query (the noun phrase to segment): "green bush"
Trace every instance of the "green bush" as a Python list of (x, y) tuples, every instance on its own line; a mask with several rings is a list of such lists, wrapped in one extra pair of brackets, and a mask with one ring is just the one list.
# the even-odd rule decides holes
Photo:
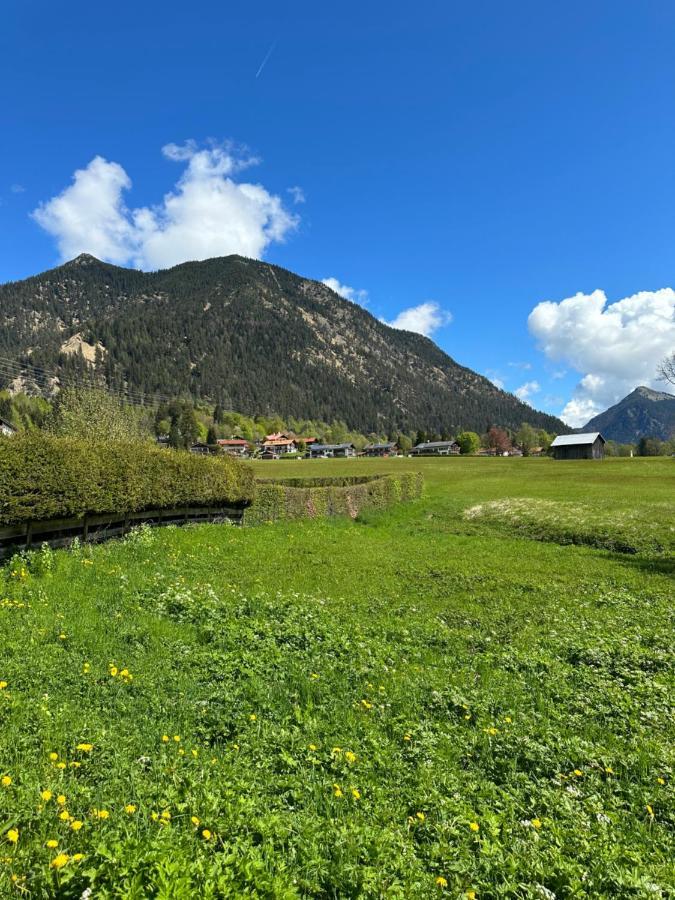
[(420, 473), (405, 473), (347, 478), (301, 478), (276, 481), (264, 480), (257, 483), (254, 503), (245, 513), (245, 524), (250, 525), (303, 518), (315, 518), (333, 515), (348, 515), (355, 518), (361, 510), (368, 508), (384, 508), (394, 503), (420, 498), (423, 486), (423, 477)]
[(77, 438), (58, 437), (40, 432), (28, 432), (0, 441), (0, 526), (58, 518), (78, 517), (88, 513), (128, 513), (147, 509), (179, 507), (189, 505), (230, 505), (250, 502), (256, 489), (251, 468), (227, 457), (212, 458), (163, 449), (137, 442), (91, 442)]

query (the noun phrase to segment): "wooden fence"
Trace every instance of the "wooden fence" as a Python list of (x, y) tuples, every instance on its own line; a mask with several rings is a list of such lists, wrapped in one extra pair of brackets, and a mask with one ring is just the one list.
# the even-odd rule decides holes
[(0, 560), (7, 559), (20, 550), (39, 548), (44, 542), (55, 548), (68, 546), (76, 537), (85, 542), (99, 542), (128, 533), (132, 528), (144, 524), (155, 525), (182, 525), (191, 523), (222, 522), (227, 520), (237, 525), (242, 525), (246, 503), (227, 507), (189, 507), (147, 510), (125, 514), (93, 514), (78, 518), (60, 519), (36, 522), (29, 521), (21, 524), (0, 528)]

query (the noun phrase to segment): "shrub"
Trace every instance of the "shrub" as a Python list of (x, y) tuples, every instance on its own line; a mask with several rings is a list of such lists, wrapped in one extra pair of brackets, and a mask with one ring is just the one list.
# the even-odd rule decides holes
[(255, 488), (252, 469), (228, 457), (211, 458), (158, 448), (152, 445), (135, 442), (90, 442), (78, 438), (58, 437), (43, 433), (28, 432), (0, 442), (0, 525), (12, 525), (24, 522), (83, 516), (88, 513), (128, 513), (147, 509), (179, 507), (189, 505), (226, 505), (251, 502)]
[(363, 508), (383, 508), (397, 502), (420, 498), (424, 482), (421, 473), (406, 472), (393, 475), (331, 478), (297, 478), (278, 481), (263, 480), (257, 483), (254, 503), (245, 513), (245, 524), (250, 525), (303, 518), (313, 518), (332, 515), (349, 515), (354, 519)]

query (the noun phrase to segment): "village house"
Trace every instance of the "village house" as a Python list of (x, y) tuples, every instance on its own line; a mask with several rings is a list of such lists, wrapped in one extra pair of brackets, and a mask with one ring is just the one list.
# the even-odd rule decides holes
[(264, 441), (261, 448), (263, 453), (272, 453), (274, 458), (289, 453), (294, 453), (298, 451), (298, 446), (294, 439), (287, 438), (269, 438)]
[(417, 445), (410, 450), (410, 455), (421, 456), (441, 456), (458, 455), (460, 452), (459, 444), (454, 441), (434, 441), (432, 442), (424, 442)]
[(247, 458), (250, 454), (250, 445), (247, 440), (239, 438), (233, 438), (231, 439), (219, 439), (217, 442), (218, 446), (222, 448), (223, 451), (229, 455), (241, 458)]
[(334, 444), (319, 444), (315, 443), (310, 448), (310, 456), (312, 459), (325, 458), (344, 458), (356, 456), (356, 449), (354, 445), (350, 443)]
[(382, 443), (376, 443), (368, 445), (364, 448), (364, 455), (368, 457), (387, 457), (396, 455), (398, 451), (398, 445), (394, 442), (384, 442)]
[(556, 437), (551, 445), (554, 458), (558, 460), (583, 459), (603, 459), (605, 440), (601, 433), (597, 432), (569, 435), (564, 435)]
[(0, 436), (8, 437), (12, 436), (17, 433), (17, 429), (7, 421), (1, 418), (0, 419)]

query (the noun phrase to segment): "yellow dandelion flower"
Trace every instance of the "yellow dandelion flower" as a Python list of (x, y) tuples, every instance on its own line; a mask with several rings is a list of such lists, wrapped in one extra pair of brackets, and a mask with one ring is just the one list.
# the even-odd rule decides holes
[(161, 814), (161, 818), (165, 820), (169, 820), (171, 819), (171, 815), (170, 810), (166, 809), (164, 810), (163, 810)]
[(504, 722), (508, 724), (511, 724), (513, 720), (512, 721), (512, 717), (508, 716), (505, 716), (504, 718)]
[(76, 746), (76, 750), (88, 753), (93, 749), (93, 745), (90, 743), (81, 743)]
[(411, 735), (408, 733), (406, 733), (403, 738), (404, 741), (411, 741)]
[(486, 733), (491, 736), (496, 736), (494, 735), (498, 734), (498, 729), (493, 726), (484, 729), (485, 733)]
[(426, 817), (425, 813), (419, 810), (416, 814), (416, 818), (421, 822), (425, 821)]
[(471, 718), (471, 714), (468, 713), (464, 715), (464, 720), (470, 720)]
[(467, 891), (465, 897), (466, 895), (467, 900), (476, 900), (476, 892), (472, 890), (468, 890), (470, 891)]
[(614, 773), (614, 771), (611, 766), (607, 766), (606, 768), (605, 766), (605, 773), (611, 775), (615, 774)]
[(200, 825), (200, 821), (198, 817), (192, 815), (191, 819), (191, 823), (196, 827)]
[(365, 709), (369, 710), (373, 708), (373, 704), (369, 701), (366, 699), (361, 699), (361, 704)]
[(336, 756), (342, 753), (342, 748), (340, 747), (333, 747), (331, 751), (332, 755)]
[(348, 763), (352, 764), (355, 762), (357, 758), (356, 754), (351, 751), (347, 751), (345, 754), (345, 759), (346, 759)]
[(309, 750), (313, 752), (317, 751), (318, 747), (314, 744), (310, 744), (309, 746)]
[(50, 867), (57, 869), (61, 868), (67, 864), (70, 858), (67, 854), (61, 853), (56, 856), (50, 863)]
[(438, 876), (435, 882), (438, 887), (442, 889), (444, 889), (448, 886), (448, 882), (447, 881), (444, 877), (440, 876)]
[(42, 800), (45, 802), (47, 802), (51, 800), (53, 795), (51, 791), (47, 789), (48, 790), (43, 790), (40, 795)]
[(192, 754), (193, 758), (197, 758), (198, 756), (198, 750), (194, 749), (191, 750), (191, 756)]
[(333, 784), (334, 790), (334, 796), (339, 798), (343, 796), (343, 792), (342, 790), (338, 784)]
[(256, 721), (257, 715), (252, 713), (249, 716), (250, 721)]
[(50, 752), (49, 755), (49, 759), (54, 762), (58, 760), (58, 753), (54, 752)]
[(9, 787), (12, 783), (12, 779), (9, 775), (5, 775), (0, 779), (0, 783), (5, 787)]
[(137, 808), (135, 804), (127, 804), (124, 808), (125, 812), (129, 815), (133, 815), (137, 810)]
[(19, 833), (18, 829), (13, 828), (8, 830), (6, 834), (7, 840), (11, 843), (16, 844), (19, 839)]
[(57, 804), (62, 806), (66, 804), (66, 796), (62, 794), (61, 794), (57, 796), (56, 800)]
[(66, 768), (66, 763), (63, 761), (61, 761), (56, 764), (56, 768), (62, 770)]
[(99, 810), (95, 808), (92, 812), (94, 817), (103, 820), (107, 820), (110, 814), (108, 810), (103, 809)]
[(481, 829), (480, 828), (479, 824), (476, 822), (471, 822), (469, 825), (469, 829), (473, 832), (477, 832)]
[(647, 804), (646, 807), (647, 812), (649, 816), (653, 818), (654, 817), (654, 813), (653, 809), (651, 805)]
[(120, 675), (122, 677), (127, 678), (131, 675), (128, 669), (125, 668), (121, 670)]
[(77, 832), (78, 831), (82, 828), (83, 824), (83, 822), (79, 820), (73, 820), (70, 825), (71, 829)]
[(203, 831), (202, 829), (202, 836), (204, 840), (208, 841), (210, 840), (212, 836), (212, 832), (208, 829), (204, 829)]
[(538, 829), (542, 827), (542, 822), (537, 818), (535, 818), (531, 820), (531, 822), (532, 826), (536, 829)]
[(51, 840), (47, 840), (45, 846), (50, 849), (54, 849), (58, 847), (58, 841), (54, 839), (49, 839)]
[(657, 777), (657, 783), (661, 785), (665, 785), (665, 779), (661, 777)]
[(155, 811), (154, 810), (151, 814), (151, 817), (153, 821), (157, 821), (159, 817), (158, 813)]
[(75, 853), (72, 857), (72, 861), (74, 862), (78, 862), (85, 858), (83, 853)]
[(315, 680), (319, 678), (319, 675), (316, 673), (311, 673), (311, 678)]
[(8, 686), (8, 682), (3, 680), (4, 681), (0, 681), (0, 690), (3, 690), (7, 688)]
[(168, 735), (164, 734), (161, 739), (163, 741), (161, 742), (167, 743), (171, 740), (170, 739)]
[(181, 739), (180, 735), (174, 735), (173, 738), (174, 742), (178, 742), (177, 743), (181, 741)]
[(82, 670), (83, 674), (87, 674), (90, 672), (91, 666), (89, 662), (84, 662)]
[(584, 776), (583, 775), (583, 771), (579, 769), (575, 769), (574, 771), (573, 769), (573, 774), (578, 777)]
[(110, 669), (110, 674), (113, 678), (117, 676), (118, 674), (118, 668), (115, 666), (111, 666)]
[(70, 815), (68, 811), (64, 809), (59, 815), (59, 819), (63, 821), (67, 821), (70, 819)]
[(359, 790), (355, 788), (352, 788), (351, 791), (352, 795), (355, 800), (360, 800), (361, 798), (361, 794)]
[(179, 755), (184, 756), (185, 754), (185, 750), (181, 747), (180, 749), (179, 747), (178, 753)]
[(73, 768), (77, 768), (81, 767), (81, 763), (78, 761), (71, 761), (69, 765)]

